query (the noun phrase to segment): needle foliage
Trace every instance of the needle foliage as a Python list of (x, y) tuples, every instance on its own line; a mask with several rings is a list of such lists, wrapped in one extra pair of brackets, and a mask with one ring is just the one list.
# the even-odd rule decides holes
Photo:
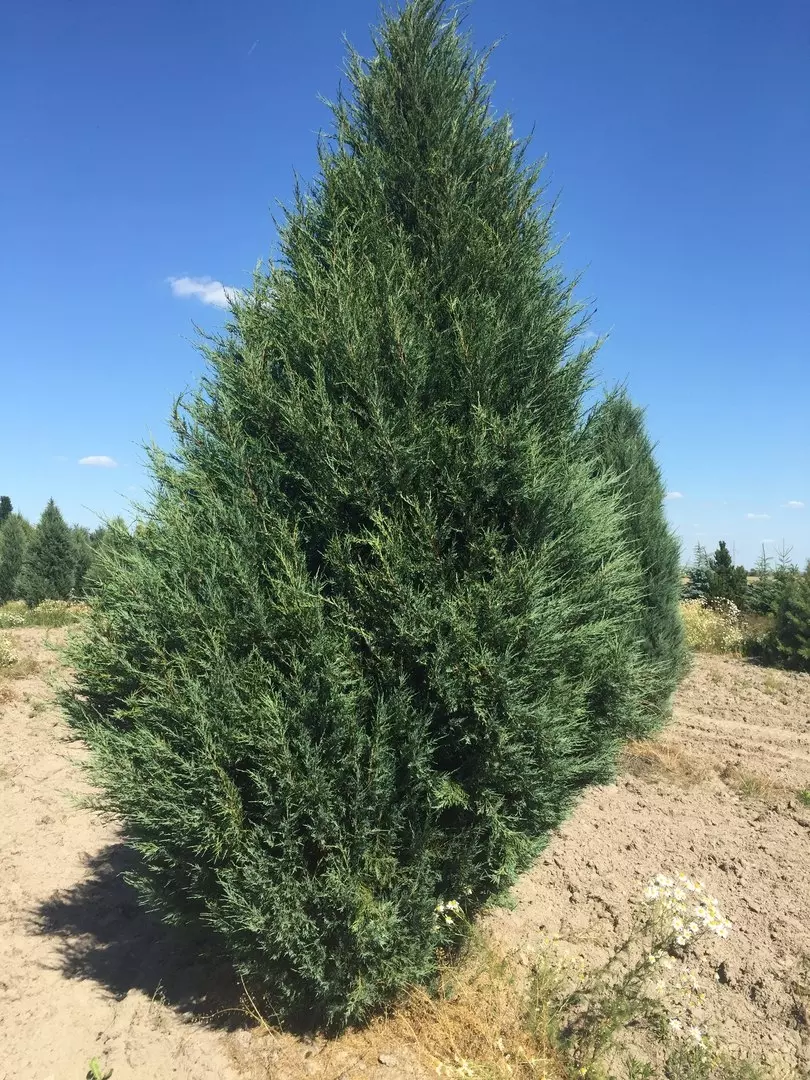
[(481, 61), (441, 2), (416, 0), (381, 22), (372, 58), (348, 57), (348, 92), (333, 104), (333, 132), (320, 146), (320, 175), (296, 200), (281, 226), (282, 258), (238, 298), (225, 335), (206, 344), (209, 374), (176, 416), (174, 455), (153, 454), (154, 499), (139, 529), (108, 537), (87, 633), (75, 652), (76, 682), (66, 702), (73, 725), (89, 744), (102, 805), (119, 816), (143, 863), (134, 880), (144, 900), (165, 916), (213, 927), (240, 971), (282, 1017), (306, 1009), (331, 1028), (362, 1019), (413, 981), (431, 978), (438, 948), (458, 931), (435, 911), (441, 900), (457, 899), (470, 917), (529, 863), (585, 785), (609, 777), (621, 739), (646, 724), (649, 660), (636, 626), (645, 588), (642, 566), (626, 535), (626, 510), (610, 479), (596, 475), (583, 449), (580, 420), (591, 352), (576, 349), (582, 316), (557, 266), (549, 213), (538, 202), (538, 174), (506, 119), (494, 115)]

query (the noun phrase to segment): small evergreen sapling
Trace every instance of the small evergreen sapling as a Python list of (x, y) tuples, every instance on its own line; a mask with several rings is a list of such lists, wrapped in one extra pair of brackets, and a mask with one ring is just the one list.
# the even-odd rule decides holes
[(745, 606), (747, 589), (747, 572), (743, 566), (734, 566), (732, 555), (724, 541), (720, 540), (717, 548), (709, 563), (709, 583), (707, 600), (711, 601), (723, 599), (729, 600), (742, 610)]
[(694, 548), (691, 565), (685, 568), (686, 580), (682, 590), (683, 600), (699, 599), (704, 601), (708, 599), (710, 586), (710, 560), (705, 546), (699, 543)]
[(783, 586), (783, 593), (775, 614), (774, 626), (765, 643), (765, 657), (772, 662), (793, 670), (810, 672), (810, 561), (802, 573), (793, 573)]

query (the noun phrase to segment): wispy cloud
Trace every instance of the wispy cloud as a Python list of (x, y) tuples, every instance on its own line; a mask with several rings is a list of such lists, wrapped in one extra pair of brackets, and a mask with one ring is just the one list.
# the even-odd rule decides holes
[(683, 492), (675, 491), (666, 492), (665, 499), (666, 500), (670, 501), (684, 498)]
[(746, 514), (747, 519), (754, 520), (762, 520), (769, 519), (770, 515), (766, 513), (752, 513), (750, 512)]
[(792, 509), (801, 509), (805, 507), (805, 502), (798, 500), (789, 500), (784, 504), (784, 507)]
[(106, 468), (114, 468), (118, 466), (118, 462), (112, 457), (104, 455), (91, 455), (79, 459), (78, 465)]
[(183, 276), (167, 278), (167, 282), (170, 286), (174, 296), (181, 298), (196, 298), (205, 304), (223, 309), (227, 309), (230, 305), (230, 299), (238, 294), (238, 290), (210, 277), (195, 277)]

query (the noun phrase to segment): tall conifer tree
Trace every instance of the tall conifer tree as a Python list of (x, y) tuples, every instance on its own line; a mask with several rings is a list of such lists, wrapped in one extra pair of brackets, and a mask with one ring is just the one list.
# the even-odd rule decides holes
[(661, 720), (667, 715), (672, 694), (686, 669), (687, 653), (679, 607), (682, 585), (679, 543), (667, 521), (664, 509), (665, 490), (646, 427), (643, 410), (632, 402), (624, 389), (609, 394), (592, 412), (585, 427), (585, 443), (599, 474), (613, 477), (626, 511), (624, 533), (640, 564), (644, 582), (644, 601), (638, 613), (638, 629), (652, 665), (649, 704), (653, 714)]
[(282, 260), (236, 300), (228, 333), (206, 347), (211, 370), (200, 391), (176, 413), (176, 456), (153, 455), (157, 493), (147, 521), (133, 535), (112, 536), (68, 706), (73, 724), (88, 739), (105, 806), (120, 816), (143, 862), (135, 879), (144, 899), (172, 919), (200, 920), (217, 931), (242, 973), (269, 994), (281, 1015), (307, 1005), (333, 1026), (357, 1019), (436, 966), (436, 948), (457, 932), (435, 913), (439, 901), (457, 898), (470, 915), (529, 862), (585, 784), (608, 777), (622, 736), (642, 726), (649, 679), (635, 618), (644, 585), (637, 555), (626, 543), (622, 502), (582, 454), (578, 423), (590, 355), (574, 348), (581, 324), (570, 286), (557, 269), (549, 215), (538, 207), (537, 175), (506, 119), (493, 115), (482, 66), (440, 2), (417, 0), (382, 23), (372, 60), (349, 57), (350, 95), (334, 105), (334, 134), (320, 149), (321, 176), (299, 195), (282, 228)]
[(74, 585), (76, 556), (70, 530), (52, 498), (44, 510), (32, 539), (28, 545), (19, 585), (22, 596), (31, 607), (46, 599), (69, 599)]
[(0, 604), (19, 597), (20, 574), (22, 570), (30, 527), (19, 514), (12, 513), (0, 530)]

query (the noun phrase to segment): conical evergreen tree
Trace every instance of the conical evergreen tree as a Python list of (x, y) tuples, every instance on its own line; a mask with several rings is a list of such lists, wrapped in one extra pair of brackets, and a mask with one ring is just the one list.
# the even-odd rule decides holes
[(13, 510), (13, 506), (10, 497), (6, 495), (2, 495), (0, 498), (0, 525), (1, 527), (11, 514)]
[(19, 597), (19, 580), (23, 565), (30, 527), (19, 514), (11, 514), (0, 529), (0, 604)]
[(667, 715), (672, 694), (686, 669), (688, 656), (679, 606), (682, 589), (679, 544), (667, 521), (663, 507), (665, 490), (646, 428), (643, 410), (633, 404), (624, 389), (609, 394), (591, 413), (584, 431), (587, 452), (593, 455), (598, 474), (610, 476), (616, 483), (626, 510), (624, 530), (626, 538), (640, 561), (645, 588), (644, 603), (639, 612), (638, 627), (652, 665), (649, 703), (653, 714), (662, 719)]
[(74, 550), (75, 564), (73, 592), (78, 597), (84, 597), (90, 585), (91, 570), (95, 556), (95, 552), (91, 540), (89, 530), (79, 525), (71, 529)]
[(708, 600), (728, 599), (741, 608), (745, 605), (747, 586), (747, 573), (743, 566), (734, 566), (732, 555), (724, 541), (720, 540), (717, 549), (709, 561), (708, 590)]
[(782, 586), (783, 592), (776, 611), (773, 627), (766, 640), (764, 651), (766, 660), (794, 670), (810, 672), (810, 561), (803, 572), (792, 574)]
[(69, 599), (73, 588), (75, 571), (75, 552), (70, 530), (52, 498), (45, 508), (27, 549), (19, 586), (22, 597), (31, 607), (46, 599)]
[(92, 746), (95, 778), (143, 860), (135, 880), (145, 900), (172, 919), (200, 920), (217, 931), (242, 973), (269, 994), (280, 1015), (307, 1006), (332, 1026), (357, 1019), (435, 966), (436, 947), (457, 931), (435, 912), (441, 900), (457, 899), (469, 915), (528, 863), (584, 785), (609, 775), (621, 737), (638, 728), (648, 690), (644, 654), (634, 626), (643, 586), (638, 558), (625, 542), (621, 501), (582, 455), (578, 422), (590, 353), (571, 354), (581, 324), (569, 287), (555, 268), (549, 217), (537, 209), (536, 176), (506, 120), (493, 117), (481, 67), (439, 2), (417, 0), (382, 24), (372, 61), (350, 60), (351, 98), (336, 102), (334, 139), (320, 147), (321, 179), (298, 199), (282, 228), (283, 260), (236, 301), (228, 335), (207, 347), (211, 373), (176, 421), (176, 456), (153, 455), (157, 487), (148, 522), (106, 550), (102, 585), (76, 665), (75, 691), (66, 700), (73, 724)]

